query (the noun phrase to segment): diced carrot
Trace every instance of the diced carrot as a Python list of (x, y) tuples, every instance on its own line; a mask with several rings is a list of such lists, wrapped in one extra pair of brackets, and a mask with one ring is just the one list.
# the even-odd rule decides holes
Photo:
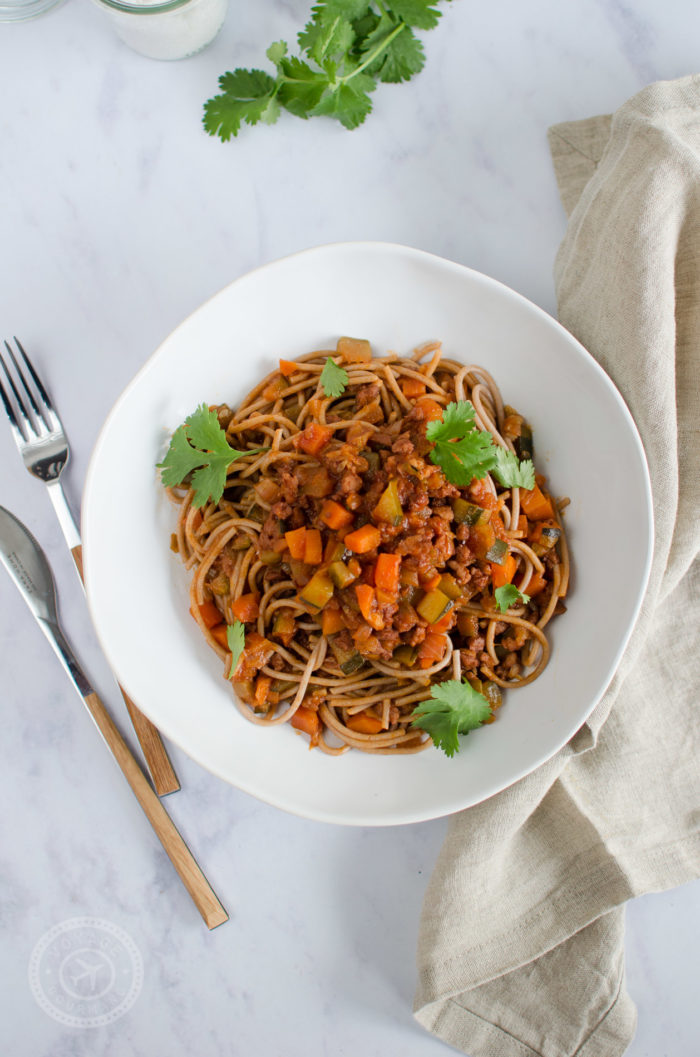
[(355, 558), (350, 558), (347, 563), (348, 569), (353, 575), (355, 578), (359, 577), (362, 571), (362, 567), (359, 561)]
[(317, 565), (321, 563), (323, 559), (323, 547), (321, 535), (319, 529), (306, 529), (305, 544), (303, 561), (307, 564)]
[(321, 507), (320, 518), (328, 527), (335, 530), (346, 527), (352, 523), (353, 519), (353, 514), (340, 504), (333, 500), (325, 499)]
[(419, 397), (424, 395), (426, 391), (426, 386), (424, 382), (414, 378), (409, 377), (403, 379), (401, 382), (401, 388), (404, 396), (410, 399)]
[(554, 518), (554, 512), (552, 504), (548, 496), (545, 495), (538, 484), (531, 490), (521, 489), (520, 496), (520, 500), (521, 506), (527, 517), (531, 520), (542, 520), (548, 518)]
[(288, 378), (298, 370), (299, 370), (299, 365), (291, 361), (280, 359), (279, 362), (279, 368), (280, 372), (283, 376)]
[(228, 650), (229, 648), (227, 634), (227, 625), (224, 623), (220, 623), (211, 628), (210, 629), (212, 635), (219, 645)]
[(288, 382), (282, 377), (278, 375), (272, 379), (262, 391), (262, 395), (264, 399), (271, 401), (277, 400), (288, 387)]
[[(211, 628), (222, 621), (222, 614), (213, 602), (208, 600), (198, 605), (199, 616), (207, 628)], [(190, 611), (194, 617), (192, 609)]]
[(307, 454), (315, 455), (319, 453), (332, 437), (333, 431), (329, 428), (312, 421), (302, 432), (295, 437), (295, 444), (299, 449)]
[(372, 352), (370, 343), (365, 339), (350, 338), (345, 336), (338, 339), (336, 351), (346, 363), (365, 362), (372, 359)]
[(445, 634), (430, 631), (418, 648), (418, 653), (419, 663), (421, 668), (428, 668), (443, 658), (447, 645), (447, 639)]
[(322, 467), (314, 472), (302, 486), (302, 493), (313, 498), (323, 498), (331, 494), (334, 488), (334, 483), (325, 467)]
[(443, 408), (436, 401), (426, 396), (419, 398), (415, 405), (422, 410), (425, 422), (427, 423), (441, 419), (443, 415)]
[(546, 581), (543, 575), (536, 570), (535, 570), (531, 577), (528, 585), (525, 590), (529, 597), (533, 597), (540, 593), (546, 586)]
[(362, 582), (373, 587), (375, 586), (375, 563), (370, 562), (361, 567), (361, 576)]
[(365, 712), (361, 712), (354, 715), (349, 716), (346, 721), (346, 725), (349, 729), (358, 733), (371, 734), (379, 733), (382, 729), (382, 723), (377, 717)]
[(367, 524), (350, 533), (345, 537), (344, 542), (349, 549), (356, 553), (363, 554), (375, 549), (379, 545), (381, 538), (379, 530), (373, 525)]
[(516, 570), (517, 565), (516, 560), (512, 554), (508, 554), (505, 559), (504, 563), (500, 565), (494, 562), (490, 562), (492, 580), (494, 588), (499, 588), (507, 584), (511, 583)]
[(292, 558), (298, 561), (304, 561), (305, 549), (306, 527), (301, 528), (285, 532), (285, 539)]
[(419, 574), (420, 586), (426, 591), (430, 591), (436, 589), (439, 585), (441, 578), (441, 574), (436, 572), (432, 572), (428, 569), (428, 573), (425, 578)]
[(272, 678), (265, 675), (260, 675), (257, 679), (255, 685), (254, 700), (256, 705), (260, 707), (265, 706), (272, 682)]
[(259, 614), (259, 606), (260, 596), (256, 593), (250, 593), (242, 595), (233, 602), (231, 607), (234, 617), (244, 623), (256, 620)]
[(380, 613), (376, 609), (376, 597), (374, 588), (366, 584), (356, 584), (355, 591), (359, 607), (363, 617), (370, 626), (375, 630), (381, 630), (385, 625)]
[(436, 633), (443, 634), (451, 629), (455, 622), (457, 614), (456, 609), (451, 609), (435, 622), (431, 626), (431, 631)]
[(310, 735), (313, 745), (317, 742), (320, 729), (320, 721), (317, 712), (301, 704), (290, 721), (292, 727)]
[(375, 569), (375, 583), (376, 587), (385, 591), (390, 594), (395, 594), (398, 592), (401, 561), (401, 555), (397, 554), (383, 553), (379, 553)]
[(327, 637), (337, 633), (345, 628), (345, 621), (342, 612), (338, 609), (332, 609), (327, 606), (322, 612), (321, 625), (323, 635)]

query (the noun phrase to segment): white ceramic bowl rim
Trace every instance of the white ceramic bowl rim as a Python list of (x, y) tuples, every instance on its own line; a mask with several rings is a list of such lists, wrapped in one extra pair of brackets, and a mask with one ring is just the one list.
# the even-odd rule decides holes
[[(458, 264), (409, 247), (377, 242), (350, 242), (315, 247), (267, 264), (235, 280), (194, 312), (161, 344), (120, 396), (101, 430), (89, 467), (83, 505), (86, 580), (90, 608), (101, 645), (120, 682), (161, 730), (207, 769), (262, 800), (310, 819), (356, 825), (381, 825), (414, 822), (445, 815), (488, 798), (536, 768), (557, 752), (584, 722), (609, 685), (637, 618), (649, 576), (653, 531), (650, 482), (642, 445), (630, 413), (612, 382), (583, 347), (548, 314), (502, 284)], [(450, 762), (438, 751), (394, 759), (350, 753), (340, 759), (309, 752), (291, 729), (264, 730), (246, 723), (232, 704), (216, 657), (209, 651), (187, 613), (186, 588), (189, 576), (168, 552), (168, 519), (154, 469), (171, 432), (197, 403), (238, 400), (280, 357), (291, 358), (328, 343), (342, 332), (368, 337), (376, 347), (406, 351), (428, 337), (443, 338), (448, 356), (465, 345), (478, 348), (471, 359), (491, 369), (507, 400), (534, 422), (537, 465), (549, 474), (553, 490), (573, 497), (567, 520), (572, 546), (575, 584), (567, 614), (552, 624), (553, 659), (533, 686), (510, 693), (497, 723), (464, 740), (462, 752)], [(617, 558), (598, 545), (594, 496), (604, 505), (609, 525), (636, 525), (634, 539), (624, 541), (625, 578), (615, 577)], [(141, 586), (163, 616), (150, 640), (138, 625), (133, 592)], [(129, 562), (115, 562), (114, 553), (129, 555)], [(608, 446), (615, 444), (616, 460), (609, 459)], [(126, 430), (131, 444), (120, 444)]]

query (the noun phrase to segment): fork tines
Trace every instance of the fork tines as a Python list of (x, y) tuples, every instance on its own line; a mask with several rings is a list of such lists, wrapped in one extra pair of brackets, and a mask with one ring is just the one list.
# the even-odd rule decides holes
[(15, 407), (7, 390), (0, 379), (0, 395), (11, 424), (22, 436), (25, 441), (59, 429), (60, 425), (48, 395), (18, 338), (13, 338), (27, 371), (23, 370), (10, 344), (6, 340), (4, 344), (14, 369), (14, 373), (29, 402), (29, 408), (21, 395), (6, 359), (0, 351), (0, 361), (10, 390), (14, 397)]

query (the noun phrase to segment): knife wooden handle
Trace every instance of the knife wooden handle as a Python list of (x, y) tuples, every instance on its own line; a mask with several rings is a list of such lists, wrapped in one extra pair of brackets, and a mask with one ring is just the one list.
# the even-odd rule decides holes
[[(119, 686), (122, 695), (149, 769), (157, 794), (161, 796), (180, 790), (180, 784), (158, 730), (148, 718), (143, 715), (121, 686)], [(84, 582), (82, 554), (82, 545), (77, 545), (70, 550), (82, 581)]]
[(107, 745), (125, 776), (163, 847), (209, 929), (213, 929), (228, 920), (228, 915), (214, 892), (166, 810), (146, 778), (135, 758), (126, 744), (107, 710), (95, 692), (91, 692), (83, 699)]

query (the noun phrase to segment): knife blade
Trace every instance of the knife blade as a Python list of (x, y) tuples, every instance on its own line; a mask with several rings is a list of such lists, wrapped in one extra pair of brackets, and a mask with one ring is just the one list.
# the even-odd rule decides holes
[(49, 563), (40, 545), (26, 527), (4, 507), (0, 506), (0, 558), (87, 708), (103, 739), (124, 774), (161, 843), (208, 927), (213, 928), (228, 920), (228, 916), (186, 844), (117, 728), (110, 714), (94, 690), (66, 639), (59, 622), (55, 583)]

